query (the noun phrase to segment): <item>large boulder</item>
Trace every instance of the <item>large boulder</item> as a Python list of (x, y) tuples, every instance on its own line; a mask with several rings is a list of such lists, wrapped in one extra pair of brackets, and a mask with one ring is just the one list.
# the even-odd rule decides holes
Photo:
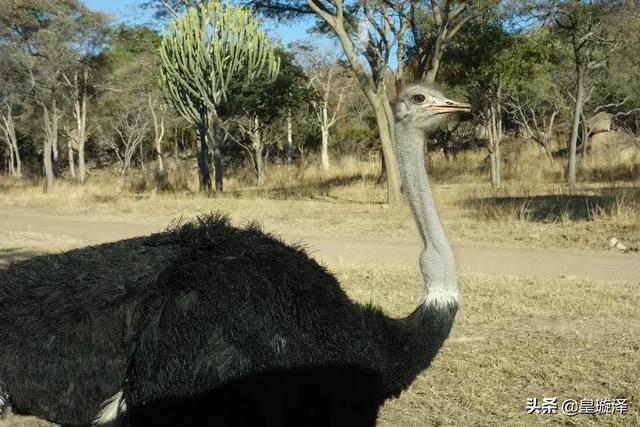
[(598, 112), (588, 119), (586, 123), (589, 131), (591, 135), (593, 135), (604, 132), (608, 132), (612, 130), (613, 115), (609, 113), (605, 112)]
[(617, 163), (627, 163), (636, 164), (640, 163), (640, 147), (633, 136), (628, 133), (623, 131), (616, 130), (614, 131), (601, 132), (593, 135), (590, 140), (590, 154), (594, 159), (601, 160), (608, 160)]

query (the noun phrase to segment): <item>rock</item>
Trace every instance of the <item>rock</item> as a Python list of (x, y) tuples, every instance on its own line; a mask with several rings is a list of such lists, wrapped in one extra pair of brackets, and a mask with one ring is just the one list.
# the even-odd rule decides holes
[(626, 246), (619, 241), (616, 237), (614, 237), (610, 239), (609, 244), (609, 250), (615, 250), (613, 249), (619, 250), (623, 252), (628, 252), (629, 250)]

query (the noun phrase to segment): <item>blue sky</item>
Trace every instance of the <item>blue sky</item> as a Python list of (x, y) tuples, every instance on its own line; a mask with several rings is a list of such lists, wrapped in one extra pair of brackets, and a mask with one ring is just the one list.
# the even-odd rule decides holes
[[(142, 0), (84, 0), (84, 2), (90, 9), (106, 12), (118, 22), (123, 22), (129, 24), (139, 24), (152, 22), (152, 14), (148, 11), (142, 10), (139, 6)], [(287, 23), (285, 26), (274, 22), (265, 22), (265, 27), (272, 38), (279, 39), (286, 45), (294, 41), (301, 40), (313, 40), (315, 44), (320, 40), (321, 45), (330, 45), (333, 43), (325, 37), (315, 34), (311, 36), (306, 32), (313, 22), (310, 20), (306, 22)]]

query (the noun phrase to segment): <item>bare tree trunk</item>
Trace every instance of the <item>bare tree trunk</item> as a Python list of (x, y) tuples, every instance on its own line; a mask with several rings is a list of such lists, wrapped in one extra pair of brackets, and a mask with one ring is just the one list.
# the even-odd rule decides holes
[(489, 139), (489, 147), (488, 147), (490, 159), (491, 179), (492, 188), (498, 188), (501, 184), (501, 154), (500, 145), (502, 138), (502, 128), (501, 111), (498, 103), (496, 102), (490, 106), (485, 114), (488, 122), (486, 126)]
[(541, 144), (542, 150), (549, 163), (552, 163), (553, 159), (551, 151), (550, 142), (550, 140), (549, 136), (545, 135), (541, 137)]
[(586, 118), (584, 114), (584, 107), (581, 113), (581, 136), (582, 144), (581, 148), (582, 148), (581, 160), (584, 165), (587, 160), (587, 153), (589, 142), (589, 133)]
[(13, 153), (13, 154), (12, 158), (15, 163), (15, 176), (18, 177), (22, 177), (21, 166), (22, 164), (20, 155), (17, 143), (17, 139), (15, 137), (15, 133), (12, 145)]
[(53, 146), (57, 144), (58, 123), (57, 122), (58, 119), (57, 106), (55, 99), (51, 103), (51, 111), (47, 108), (45, 104), (42, 104), (43, 109), (44, 129), (45, 132), (43, 150), (43, 162), (46, 179), (46, 183), (45, 192), (49, 193), (54, 190), (54, 175), (52, 158), (53, 150)]
[(45, 136), (44, 142), (43, 157), (43, 161), (46, 179), (46, 183), (45, 192), (49, 193), (54, 190), (54, 180), (52, 164), (52, 143), (51, 139), (47, 136)]
[(68, 160), (69, 170), (71, 178), (76, 179), (77, 177), (76, 173), (74, 155), (74, 151), (72, 146), (70, 142), (68, 144)]
[(492, 188), (496, 188), (498, 186), (497, 181), (498, 183), (498, 174), (496, 164), (496, 153), (492, 148), (489, 152), (489, 160), (491, 168), (491, 186)]
[(327, 94), (324, 101), (321, 105), (319, 115), (319, 121), (321, 132), (321, 170), (327, 171), (330, 167), (330, 163), (328, 150), (329, 128), (328, 103), (326, 99)]
[(429, 84), (434, 83), (438, 72), (443, 52), (443, 42), (442, 37), (438, 36), (436, 40), (433, 50), (433, 54), (430, 59), (428, 69), (424, 76), (423, 81)]
[(311, 0), (307, 0), (307, 5), (327, 23), (334, 31), (339, 40), (348, 61), (359, 83), (361, 89), (373, 108), (380, 134), (380, 138), (387, 171), (387, 201), (391, 204), (400, 203), (402, 199), (401, 192), (399, 172), (393, 148), (393, 115), (389, 115), (390, 108), (386, 95), (384, 83), (384, 74), (387, 68), (381, 69), (373, 68), (373, 74), (366, 73), (357, 55), (357, 52), (345, 23), (342, 2), (334, 3), (341, 6), (337, 7), (335, 16), (319, 7), (317, 3)]
[(568, 185), (571, 187), (575, 186), (576, 182), (576, 160), (577, 142), (580, 124), (580, 119), (584, 105), (584, 80), (583, 71), (581, 65), (577, 65), (576, 87), (577, 91), (575, 99), (575, 104), (573, 116), (573, 124), (571, 137), (569, 145), (568, 162), (567, 177)]
[(144, 155), (143, 144), (141, 143), (139, 144), (139, 148), (140, 164), (141, 170), (145, 171), (145, 160)]
[(176, 125), (174, 128), (174, 155), (176, 162), (176, 164), (179, 159), (179, 153), (178, 134), (178, 128)]
[(157, 165), (157, 170), (163, 173), (164, 169), (161, 144), (163, 139), (165, 130), (164, 127), (164, 117), (165, 116), (161, 115), (159, 121), (157, 115), (151, 94), (150, 93), (148, 99), (149, 103), (149, 107), (152, 115), (154, 128), (154, 144), (155, 148)]
[(321, 126), (321, 166), (322, 170), (327, 171), (330, 167), (330, 163), (328, 150), (328, 146), (329, 130), (325, 126)]
[(214, 126), (213, 155), (215, 186), (216, 192), (223, 193), (223, 179), (222, 156), (223, 133), (218, 118), (214, 122)]
[(223, 192), (223, 180), (222, 157), (222, 145), (224, 141), (224, 133), (220, 119), (215, 112), (209, 111), (207, 115), (208, 131), (209, 133), (207, 142), (212, 153), (214, 173), (215, 191), (220, 193)]
[(501, 147), (499, 142), (495, 147), (494, 158), (495, 156), (495, 171), (496, 169), (495, 183), (494, 187), (497, 188), (501, 186), (501, 168), (502, 164), (501, 159)]
[(64, 132), (66, 136), (67, 140), (68, 165), (70, 177), (74, 179), (77, 179), (74, 157), (74, 149), (73, 147), (75, 139), (73, 136), (73, 132), (66, 123), (64, 126)]
[(74, 88), (76, 95), (74, 101), (74, 116), (76, 120), (78, 153), (78, 159), (77, 178), (79, 182), (83, 183), (86, 181), (87, 171), (85, 159), (86, 127), (87, 103), (87, 96), (86, 87), (88, 79), (88, 70), (86, 67), (83, 72), (83, 81), (80, 83), (77, 70), (74, 75)]
[(393, 146), (393, 141), (394, 135), (390, 130), (393, 126), (393, 122), (388, 121), (390, 120), (385, 107), (385, 100), (387, 104), (389, 99), (386, 99), (386, 94), (369, 93), (367, 97), (372, 99), (370, 101), (374, 107), (374, 113), (379, 131), (385, 167), (385, 172), (387, 183), (387, 199), (388, 203), (393, 204), (399, 203), (402, 199), (400, 185), (400, 179), (398, 167)]
[(286, 158), (286, 164), (290, 166), (293, 162), (293, 149), (292, 126), (292, 119), (290, 110), (288, 109), (286, 119), (287, 135)]
[(264, 143), (261, 132), (259, 119), (256, 116), (254, 119), (254, 127), (251, 133), (251, 138), (253, 155), (252, 155), (254, 163), (254, 169), (256, 177), (256, 181), (258, 186), (262, 186), (264, 183), (264, 160), (263, 156), (264, 148)]
[(208, 193), (210, 193), (212, 189), (211, 178), (209, 170), (208, 157), (207, 130), (202, 128), (198, 130), (198, 151), (197, 158), (199, 170), (199, 186), (201, 191)]
[(56, 142), (52, 147), (52, 152), (53, 172), (54, 176), (59, 177), (60, 173), (59, 156), (59, 154), (57, 144), (57, 139), (56, 137)]
[(20, 177), (22, 176), (21, 169), (21, 159), (17, 143), (17, 139), (15, 131), (15, 124), (13, 118), (11, 104), (7, 105), (6, 112), (2, 114), (1, 119), (0, 128), (3, 132), (9, 149), (9, 154), (10, 166), (9, 170), (12, 176)]
[(15, 161), (13, 147), (9, 144), (7, 144), (8, 148), (6, 155), (7, 166), (7, 172), (8, 172), (10, 176), (17, 176), (16, 170), (14, 164)]
[(497, 139), (496, 150), (497, 182), (497, 186), (501, 186), (501, 169), (502, 165), (501, 158), (501, 143), (503, 139), (502, 107), (501, 102), (501, 88), (498, 88), (496, 105), (494, 110), (496, 115), (495, 120), (496, 131)]

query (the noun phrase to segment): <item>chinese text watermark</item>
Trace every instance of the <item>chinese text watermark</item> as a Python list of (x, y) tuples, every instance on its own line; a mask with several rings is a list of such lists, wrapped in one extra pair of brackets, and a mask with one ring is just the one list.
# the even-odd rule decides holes
[(628, 412), (628, 399), (615, 398), (607, 399), (582, 399), (578, 400), (572, 399), (566, 399), (560, 402), (557, 397), (544, 397), (540, 400), (535, 397), (527, 398), (526, 407), (527, 414), (556, 414), (560, 413), (569, 416), (574, 416), (582, 414), (624, 414)]

